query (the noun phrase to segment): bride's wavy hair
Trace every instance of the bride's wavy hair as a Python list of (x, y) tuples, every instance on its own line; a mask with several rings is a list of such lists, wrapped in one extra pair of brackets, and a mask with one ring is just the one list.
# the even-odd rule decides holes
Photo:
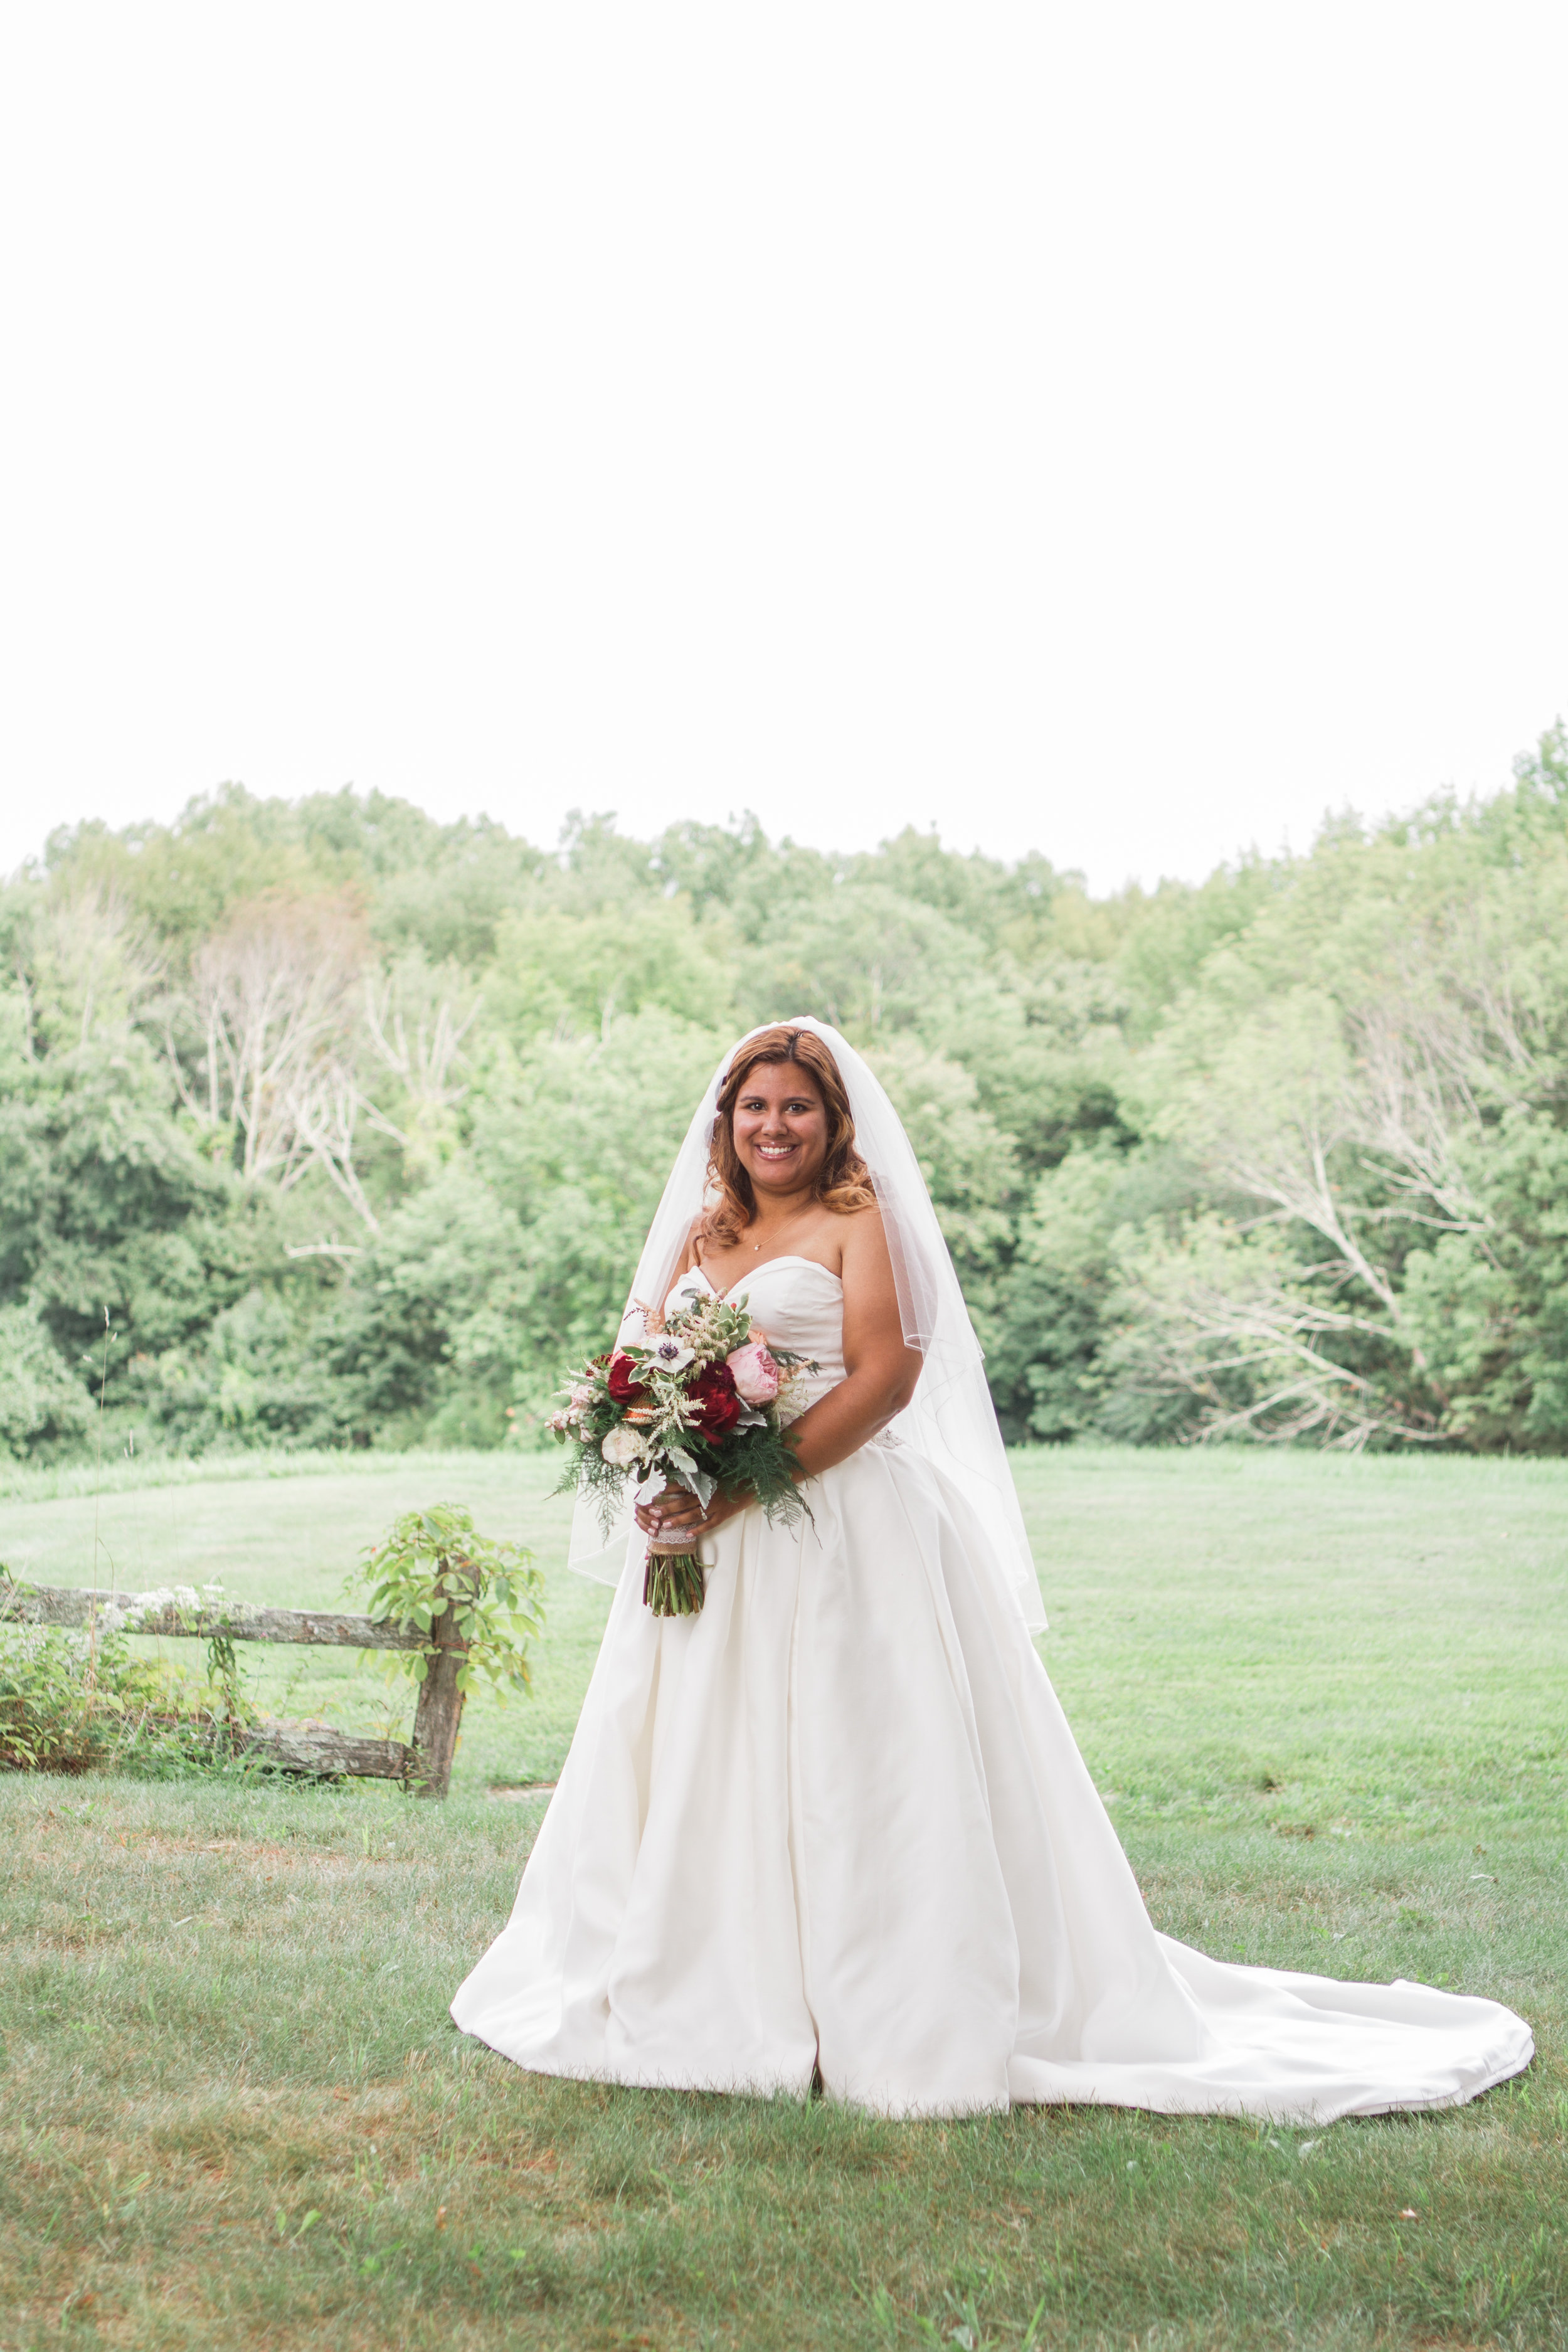
[(847, 1093), (833, 1055), (812, 1031), (778, 1025), (748, 1041), (726, 1074), (719, 1092), (708, 1172), (709, 1184), (719, 1195), (706, 1207), (700, 1229), (701, 1239), (731, 1247), (756, 1213), (752, 1182), (735, 1150), (732, 1113), (748, 1077), (759, 1065), (797, 1064), (813, 1077), (823, 1100), (827, 1128), (827, 1147), (813, 1188), (814, 1197), (834, 1213), (846, 1213), (876, 1204), (868, 1171), (858, 1150)]

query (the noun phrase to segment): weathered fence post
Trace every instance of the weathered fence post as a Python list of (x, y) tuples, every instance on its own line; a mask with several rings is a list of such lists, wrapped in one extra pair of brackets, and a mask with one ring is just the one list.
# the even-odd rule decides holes
[(420, 1689), (414, 1728), (415, 1760), (409, 1781), (416, 1796), (433, 1799), (447, 1798), (465, 1696), (457, 1681), (468, 1647), (457, 1627), (458, 1604), (450, 1601), (441, 1616), (433, 1622), (430, 1637), (437, 1648)]

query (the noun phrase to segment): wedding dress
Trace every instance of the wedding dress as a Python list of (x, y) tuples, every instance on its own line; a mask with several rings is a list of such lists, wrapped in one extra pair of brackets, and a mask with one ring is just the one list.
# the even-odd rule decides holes
[[(1032, 2102), (1086, 2102), (1309, 2122), (1465, 2101), (1528, 2064), (1530, 2030), (1500, 2004), (1407, 1983), (1368, 1985), (1216, 1962), (1157, 1933), (1029, 1635), (1028, 1613), (1012, 1588), (984, 1479), (896, 1427), (805, 1487), (812, 1518), (793, 1531), (750, 1509), (712, 1536), (704, 1608), (694, 1618), (655, 1619), (642, 1604), (642, 1544), (630, 1538), (604, 1641), (570, 1754), (524, 1874), (512, 1917), (451, 2004), (457, 2025), (529, 2070), (637, 2084), (805, 2095), (817, 2068), (827, 2096), (891, 2114), (959, 2114)], [(816, 1261), (786, 1255), (761, 1265), (735, 1290), (773, 1341), (819, 1362), (815, 1393), (844, 1376), (840, 1283)]]

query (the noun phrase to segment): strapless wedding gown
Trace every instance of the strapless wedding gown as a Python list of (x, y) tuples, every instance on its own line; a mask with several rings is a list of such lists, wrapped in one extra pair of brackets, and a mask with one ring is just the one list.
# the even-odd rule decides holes
[[(884, 1437), (810, 1484), (811, 1523), (792, 1531), (751, 1510), (717, 1532), (700, 1614), (657, 1620), (643, 1606), (641, 1543), (627, 1557), (574, 1742), (505, 1927), (451, 2004), (456, 2024), (528, 2070), (634, 2084), (805, 2095), (818, 2067), (826, 2095), (891, 2114), (959, 2114), (1030, 2102), (1081, 2102), (1310, 2121), (1466, 2101), (1528, 2064), (1530, 2030), (1504, 2006), (1402, 1981), (1385, 1987), (1216, 1962), (1157, 1933), (1037, 1654), (999, 1579), (976, 1570), (987, 1538), (962, 1496), (921, 1456)], [(815, 1261), (780, 1257), (734, 1286), (774, 1341), (820, 1362), (818, 1391), (843, 1377), (841, 1286)]]

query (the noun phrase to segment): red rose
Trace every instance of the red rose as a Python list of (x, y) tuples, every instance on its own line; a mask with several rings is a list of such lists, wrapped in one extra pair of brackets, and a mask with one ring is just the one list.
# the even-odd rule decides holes
[(695, 1408), (695, 1426), (709, 1439), (721, 1439), (733, 1426), (740, 1416), (742, 1406), (733, 1376), (727, 1364), (720, 1363), (705, 1367), (689, 1392), (689, 1401)]
[(616, 1353), (611, 1358), (606, 1381), (609, 1396), (617, 1403), (629, 1404), (637, 1402), (646, 1392), (643, 1387), (634, 1377), (636, 1368), (631, 1359), (624, 1353)]

